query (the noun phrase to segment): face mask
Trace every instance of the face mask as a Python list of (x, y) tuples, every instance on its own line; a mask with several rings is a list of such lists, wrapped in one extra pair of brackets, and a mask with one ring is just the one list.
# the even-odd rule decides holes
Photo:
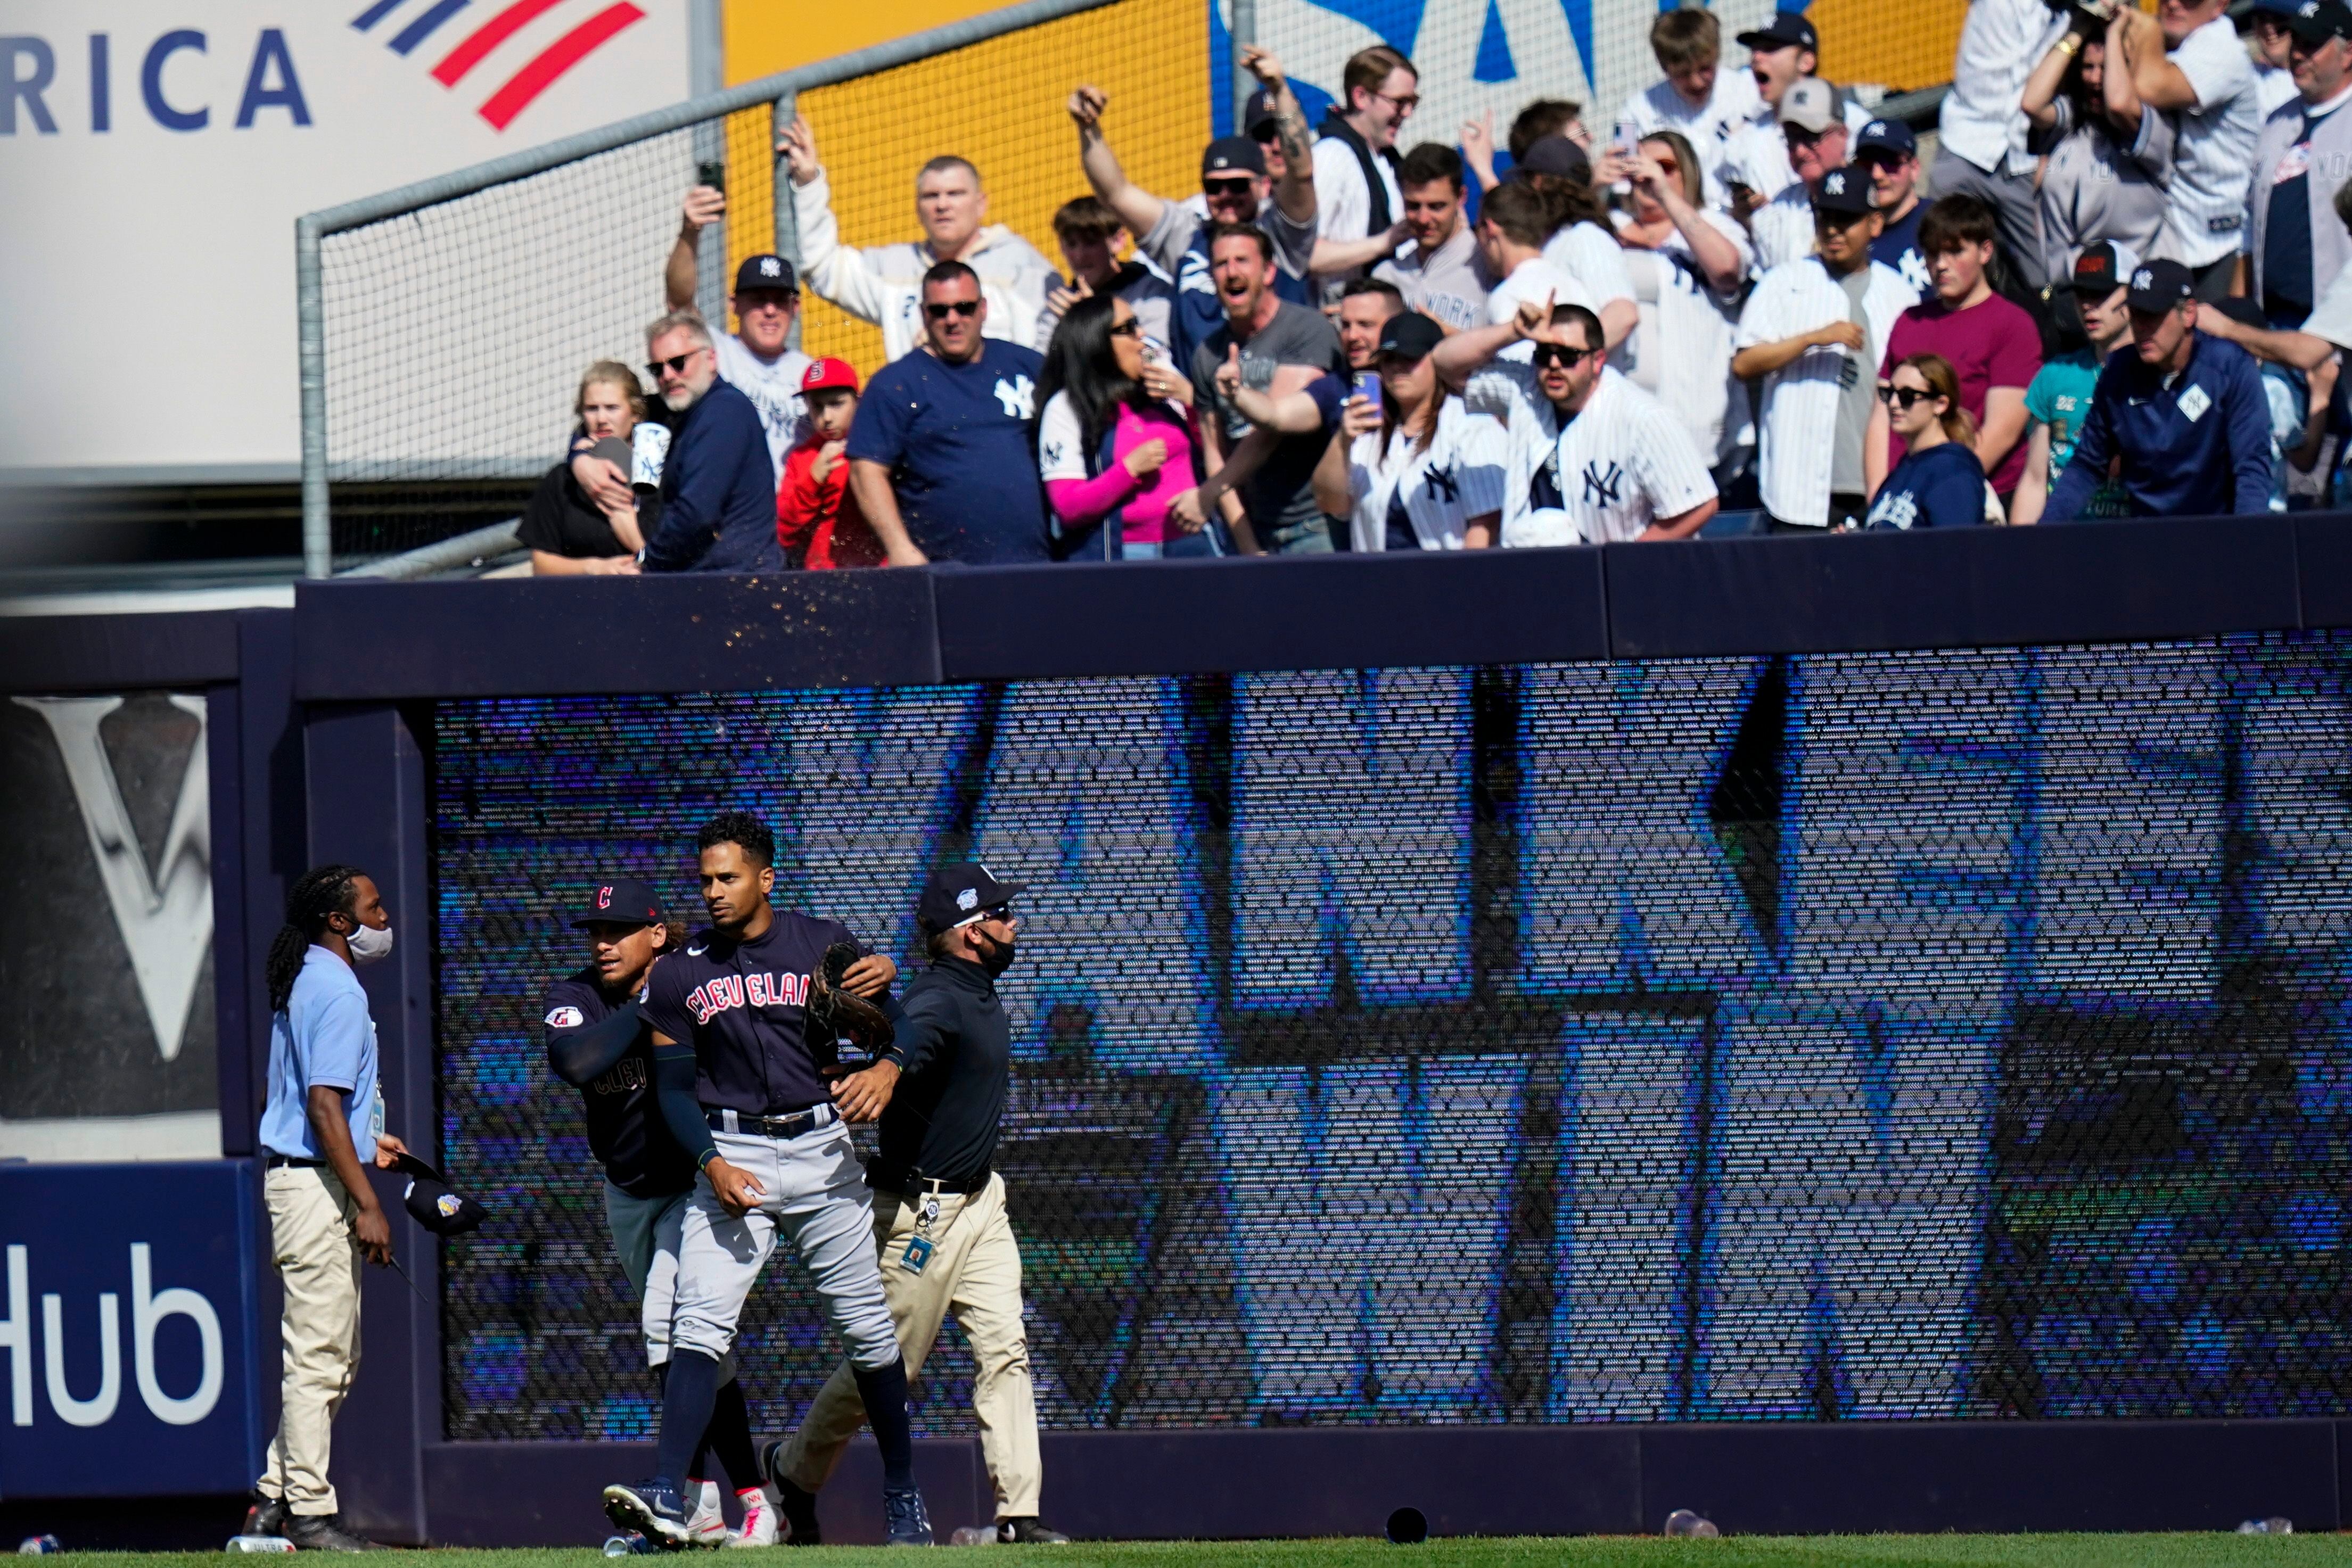
[(1016, 955), (1016, 941), (999, 942), (986, 933), (975, 930), (973, 934), (981, 946), (978, 956), (980, 964), (992, 977), (1000, 977), (1011, 967)]
[(362, 924), (358, 926), (346, 941), (353, 966), (364, 966), (382, 960), (393, 951), (395, 933), (389, 927), (378, 928)]

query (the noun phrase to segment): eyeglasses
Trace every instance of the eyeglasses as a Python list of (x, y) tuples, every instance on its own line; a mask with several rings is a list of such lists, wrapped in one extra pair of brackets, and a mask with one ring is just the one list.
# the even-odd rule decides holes
[(1108, 329), (1108, 334), (1114, 337), (1139, 338), (1143, 334), (1139, 319), (1131, 318), (1124, 321), (1113, 323)]
[(1557, 366), (1565, 370), (1571, 370), (1586, 357), (1597, 351), (1588, 348), (1572, 348), (1540, 342), (1534, 347), (1531, 362), (1539, 370)]
[(942, 320), (951, 314), (962, 317), (973, 317), (980, 309), (981, 300), (962, 300), (940, 303), (926, 303), (924, 308), (928, 317), (934, 320)]
[(1202, 183), (1203, 193), (1210, 197), (1241, 198), (1252, 193), (1255, 181), (1245, 177), (1235, 179), (1207, 180)]
[(1920, 401), (1937, 395), (1926, 389), (1889, 385), (1881, 390), (1881, 397), (1890, 405), (1906, 412)]
[(1418, 95), (1392, 96), (1374, 89), (1370, 95), (1393, 104), (1397, 108), (1401, 116), (1409, 115), (1418, 109), (1420, 101)]
[(658, 381), (666, 370), (672, 374), (684, 374), (685, 367), (698, 354), (706, 350), (699, 346), (685, 353), (661, 360), (647, 361), (646, 368), (649, 375)]
[(1786, 142), (1791, 148), (1811, 148), (1817, 145), (1826, 131), (1814, 131), (1791, 124), (1784, 124), (1782, 128)]

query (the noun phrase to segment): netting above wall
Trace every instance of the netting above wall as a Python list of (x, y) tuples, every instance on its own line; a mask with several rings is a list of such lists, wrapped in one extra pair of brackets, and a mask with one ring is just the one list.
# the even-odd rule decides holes
[[(535, 1022), (544, 983), (581, 961), (554, 913), (601, 876), (639, 874), (689, 910), (692, 830), (720, 806), (754, 810), (777, 831), (782, 901), (838, 916), (910, 967), (912, 894), (931, 863), (971, 852), (1035, 887), (1009, 998), (1017, 1082), (1002, 1164), (1023, 1245), (1042, 1419), (1058, 1427), (1328, 1423), (2343, 1414), (2352, 1395), (2342, 1192), (2352, 1171), (2352, 1034), (2342, 1000), (2352, 895), (2344, 636), (2164, 645), (1032, 683), (875, 692), (444, 704), (436, 736), (444, 1149), (499, 1219), (446, 1250), (445, 1398), (453, 1438), (637, 1436), (654, 1408), (572, 1092), (547, 1076)], [(811, 1294), (786, 1261), (755, 1292), (741, 1358), (762, 1427), (788, 1426), (832, 1364)], [(925, 1377), (924, 1429), (968, 1431), (968, 1359), (952, 1333)]]

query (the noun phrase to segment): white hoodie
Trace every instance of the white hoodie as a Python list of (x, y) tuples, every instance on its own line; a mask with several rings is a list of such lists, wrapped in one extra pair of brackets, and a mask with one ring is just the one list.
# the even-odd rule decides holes
[[(896, 361), (925, 340), (919, 298), (922, 275), (939, 259), (927, 242), (907, 242), (865, 248), (844, 246), (831, 208), (828, 176), (821, 171), (814, 181), (793, 188), (803, 280), (820, 298), (881, 328), (887, 359)], [(989, 310), (983, 336), (1027, 345), (1033, 340), (1048, 287), (1059, 279), (1050, 263), (1031, 244), (1000, 224), (983, 227), (963, 259), (980, 277)]]

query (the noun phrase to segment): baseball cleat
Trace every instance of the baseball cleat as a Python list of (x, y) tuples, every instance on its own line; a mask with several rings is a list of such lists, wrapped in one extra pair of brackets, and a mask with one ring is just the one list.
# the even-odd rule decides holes
[(788, 1544), (794, 1546), (814, 1546), (821, 1543), (822, 1536), (816, 1514), (814, 1495), (798, 1487), (782, 1470), (782, 1461), (785, 1446), (782, 1441), (770, 1441), (761, 1450), (761, 1467), (776, 1494)]
[(762, 1488), (751, 1488), (738, 1494), (743, 1509), (743, 1522), (739, 1530), (729, 1532), (724, 1544), (730, 1548), (742, 1548), (772, 1546), (779, 1543), (779, 1513)]
[(251, 1536), (278, 1536), (284, 1534), (289, 1517), (288, 1509), (282, 1499), (270, 1497), (257, 1492), (245, 1518), (241, 1534)]
[(1033, 1544), (1048, 1545), (1071, 1543), (1071, 1538), (1043, 1524), (1036, 1515), (1003, 1518), (997, 1521), (995, 1538), (1000, 1544)]
[(694, 1546), (718, 1549), (726, 1543), (728, 1533), (721, 1507), (719, 1488), (714, 1480), (688, 1480), (687, 1500), (691, 1501), (685, 1524)]
[(607, 1517), (620, 1531), (637, 1531), (658, 1546), (670, 1550), (683, 1549), (693, 1543), (683, 1502), (675, 1486), (666, 1478), (656, 1478), (632, 1485), (614, 1484), (604, 1489), (602, 1498)]
[(884, 1500), (888, 1546), (930, 1546), (935, 1542), (920, 1491), (912, 1486), (902, 1490), (885, 1490)]

